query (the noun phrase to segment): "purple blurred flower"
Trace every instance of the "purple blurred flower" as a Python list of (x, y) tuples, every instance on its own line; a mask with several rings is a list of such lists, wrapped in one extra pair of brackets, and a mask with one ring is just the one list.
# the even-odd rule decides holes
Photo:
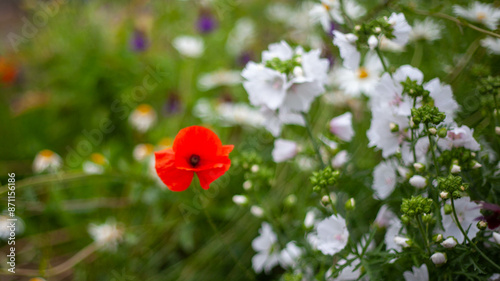
[(139, 30), (135, 30), (133, 34), (130, 42), (132, 50), (137, 52), (141, 52), (146, 50), (147, 49), (149, 44), (148, 43), (147, 37), (145, 33)]
[(483, 216), (476, 218), (479, 220), (485, 220), (488, 224), (488, 228), (490, 229), (494, 229), (500, 226), (500, 206), (490, 203), (484, 202), (480, 202), (481, 207)]
[(164, 111), (166, 115), (167, 115), (175, 114), (181, 111), (182, 107), (180, 96), (176, 93), (172, 93), (168, 96), (164, 106)]
[(248, 62), (250, 62), (251, 61), (253, 57), (251, 52), (247, 51), (245, 51), (238, 56), (237, 60), (237, 64), (240, 66), (246, 66)]
[(199, 17), (197, 23), (197, 28), (200, 33), (205, 34), (212, 32), (217, 26), (217, 23), (215, 18), (210, 13), (206, 12), (202, 12)]

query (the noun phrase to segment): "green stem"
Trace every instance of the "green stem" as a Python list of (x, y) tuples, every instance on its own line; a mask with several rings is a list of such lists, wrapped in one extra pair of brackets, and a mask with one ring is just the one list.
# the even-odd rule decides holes
[(428, 126), (429, 125), (425, 124), (425, 129), (426, 129), (429, 141), (429, 148), (431, 151), (432, 156), (434, 165), (436, 172), (436, 176), (439, 176), (439, 171), (437, 159), (434, 150), (434, 145), (433, 141), (429, 132)]
[(497, 117), (499, 108), (498, 107), (497, 99), (496, 97), (496, 93), (494, 93), (493, 96), (494, 101), (495, 109), (493, 112), (494, 122), (495, 122), (494, 127), (496, 127), (498, 123)]
[(322, 159), (319, 148), (314, 138), (311, 128), (308, 118), (307, 114), (304, 112), (302, 112), (302, 115), (305, 121), (305, 126), (307, 130), (308, 134), (314, 149), (319, 161), (322, 170), (326, 167)]
[(414, 53), (414, 54), (411, 61), (411, 65), (417, 68), (420, 64), (423, 56), (423, 46), (421, 42), (416, 42)]
[(495, 262), (488, 258), (489, 257), (485, 254), (471, 241), (462, 227), (459, 221), (458, 217), (456, 213), (453, 196), (452, 195), (450, 199), (451, 201), (452, 211), (456, 225), (457, 225), (464, 237), (475, 250), (484, 258), (498, 270), (500, 270), (500, 266), (495, 263)]
[(431, 252), (427, 235), (426, 236), (426, 232), (424, 232), (423, 226), (421, 221), (420, 216), (416, 216), (419, 230), (422, 236), (424, 241), (424, 245), (426, 249), (429, 256), (431, 255)]
[(392, 78), (392, 73), (390, 73), (386, 64), (382, 56), (379, 46), (378, 45), (375, 49), (378, 56), (381, 62), (385, 72), (389, 73), (389, 74)]
[[(411, 128), (411, 148), (414, 160), (414, 164), (415, 163), (417, 162), (416, 149), (415, 150), (416, 143), (414, 129), (412, 125)], [(413, 102), (413, 108), (416, 108), (416, 97), (414, 97)]]

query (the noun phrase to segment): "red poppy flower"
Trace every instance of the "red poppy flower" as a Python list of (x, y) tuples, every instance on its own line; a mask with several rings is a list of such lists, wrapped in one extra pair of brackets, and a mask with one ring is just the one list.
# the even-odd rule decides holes
[(2, 83), (6, 84), (10, 84), (14, 82), (17, 76), (17, 69), (16, 69), (14, 64), (8, 61), (4, 58), (0, 56), (0, 84)]
[(157, 173), (160, 178), (167, 186), (171, 191), (182, 191), (188, 188), (192, 181), (195, 172), (203, 189), (209, 189), (210, 184), (225, 173), (229, 169), (231, 162), (228, 156), (233, 149), (234, 145), (223, 145), (217, 135), (209, 129), (199, 126), (192, 126), (180, 130), (175, 139), (172, 147), (155, 153), (155, 157), (156, 161), (155, 166)]

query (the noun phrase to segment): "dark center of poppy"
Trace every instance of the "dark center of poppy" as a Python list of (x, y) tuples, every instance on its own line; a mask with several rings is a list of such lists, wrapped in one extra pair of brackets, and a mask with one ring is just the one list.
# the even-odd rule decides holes
[(194, 167), (196, 167), (200, 160), (200, 156), (194, 154), (192, 155), (191, 156), (189, 160), (190, 164)]

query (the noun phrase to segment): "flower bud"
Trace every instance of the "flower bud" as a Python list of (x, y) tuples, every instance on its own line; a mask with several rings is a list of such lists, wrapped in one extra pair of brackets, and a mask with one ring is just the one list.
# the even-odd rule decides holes
[(347, 34), (345, 36), (346, 40), (350, 43), (353, 43), (357, 41), (358, 37), (355, 35), (351, 33)]
[(242, 195), (234, 195), (232, 198), (233, 202), (236, 204), (241, 206), (247, 204), (248, 202), (248, 198), (246, 196)]
[(432, 262), (436, 265), (442, 265), (446, 263), (447, 262), (446, 253), (436, 252), (431, 257)]
[(419, 175), (415, 175), (409, 179), (409, 183), (414, 187), (421, 189), (425, 187), (427, 184), (427, 179), (424, 177)]
[(452, 206), (448, 204), (445, 204), (444, 207), (444, 211), (446, 215), (448, 215), (452, 213)]
[(476, 161), (472, 161), (472, 169), (478, 169), (482, 167), (482, 165)]
[(405, 237), (399, 236), (395, 236), (394, 238), (394, 242), (398, 245), (404, 248), (410, 247), (412, 243), (410, 239)]
[(487, 223), (486, 221), (479, 221), (477, 224), (478, 229), (482, 230), (486, 229), (488, 224)]
[(256, 173), (259, 171), (259, 166), (257, 164), (253, 164), (255, 165), (252, 165), (251, 170), (251, 172)]
[(455, 164), (453, 164), (451, 168), (451, 172), (452, 174), (456, 174), (461, 172), (461, 167)]
[(471, 151), (470, 153), (471, 157), (476, 157), (476, 153)]
[(447, 129), (443, 127), (444, 128), (440, 128), (438, 131), (437, 135), (441, 138), (445, 138), (447, 135)]
[(392, 133), (393, 132), (398, 132), (399, 130), (399, 125), (393, 122), (392, 121), (389, 125), (389, 127)]
[(432, 214), (424, 214), (422, 217), (422, 221), (425, 223), (432, 223), (434, 219)]
[(257, 206), (253, 205), (255, 206), (251, 206), (250, 211), (255, 217), (261, 218), (263, 216), (264, 212), (264, 211), (261, 207)]
[(437, 129), (433, 127), (432, 127), (428, 129), (429, 133), (433, 135), (436, 135), (437, 131)]
[(382, 31), (380, 27), (375, 27), (374, 30), (375, 33), (378, 34)]
[(406, 215), (402, 215), (401, 218), (402, 223), (406, 225), (407, 225), (411, 222), (410, 218)]
[(330, 199), (328, 195), (324, 195), (321, 200), (322, 203), (326, 206), (330, 203)]
[(296, 195), (292, 194), (288, 195), (285, 199), (285, 205), (289, 206), (293, 206), (297, 202), (297, 198)]
[(252, 182), (249, 180), (245, 181), (243, 184), (243, 188), (248, 191), (249, 190), (252, 188)]
[(434, 242), (439, 243), (443, 241), (443, 235), (441, 234), (437, 234), (435, 235), (434, 235), (432, 239), (433, 239)]
[(368, 40), (367, 42), (370, 49), (373, 49), (377, 47), (378, 45), (378, 39), (373, 35), (371, 35)]
[(441, 191), (443, 192), (440, 192), (440, 195), (441, 199), (445, 200), (449, 198), (449, 192), (445, 191)]
[(355, 206), (355, 200), (354, 198), (350, 198), (350, 199), (346, 201), (345, 205), (345, 209), (348, 210), (354, 210)]
[(293, 70), (293, 75), (296, 77), (302, 77), (304, 76), (304, 72), (302, 68), (298, 66), (296, 66)]
[(357, 25), (353, 28), (357, 31), (361, 30), (361, 26), (359, 25)]
[(453, 237), (449, 237), (441, 243), (442, 246), (446, 248), (454, 248), (457, 244), (457, 240)]
[(314, 221), (315, 223), (316, 216), (315, 212), (311, 210), (306, 213), (306, 216), (304, 220), (304, 225), (306, 228), (310, 228), (314, 226)]
[(417, 172), (422, 172), (424, 170), (425, 166), (421, 163), (417, 163), (419, 162), (415, 163), (414, 162), (413, 166)]

